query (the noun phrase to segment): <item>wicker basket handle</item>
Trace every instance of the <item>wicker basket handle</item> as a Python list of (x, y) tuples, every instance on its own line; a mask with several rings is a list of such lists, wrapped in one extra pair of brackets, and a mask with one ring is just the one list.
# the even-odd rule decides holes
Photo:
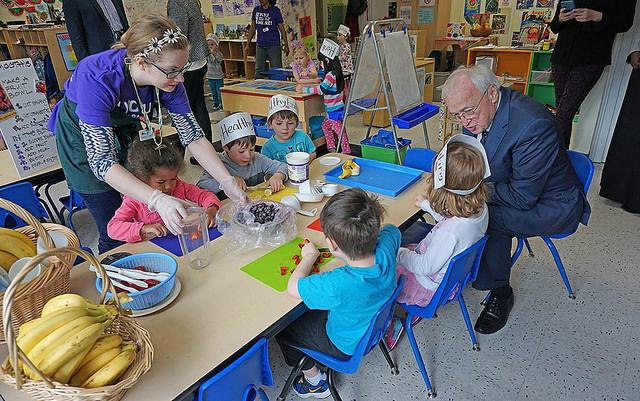
[(85, 259), (92, 265), (96, 267), (98, 272), (104, 283), (100, 298), (100, 303), (104, 303), (108, 291), (112, 293), (118, 309), (122, 313), (123, 309), (119, 298), (111, 280), (102, 266), (95, 256), (81, 249), (68, 247), (64, 248), (58, 248), (39, 254), (32, 258), (11, 282), (4, 295), (2, 312), (5, 338), (9, 352), (9, 356), (16, 378), (16, 388), (20, 390), (21, 386), (22, 378), (16, 361), (20, 360), (42, 378), (43, 381), (51, 388), (55, 387), (52, 382), (37, 369), (18, 346), (16, 340), (16, 331), (13, 326), (11, 315), (14, 295), (22, 281), (30, 271), (43, 261), (49, 257), (61, 254), (71, 254)]
[(0, 207), (15, 214), (22, 219), (28, 224), (35, 229), (39, 236), (43, 238), (45, 245), (47, 249), (52, 249), (56, 246), (47, 231), (41, 223), (30, 213), (20, 206), (12, 202), (2, 198), (0, 198)]

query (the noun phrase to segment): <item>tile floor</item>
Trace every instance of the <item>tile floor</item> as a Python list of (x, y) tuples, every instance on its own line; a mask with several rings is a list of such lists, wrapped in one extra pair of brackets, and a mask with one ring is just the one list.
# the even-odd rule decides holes
[[(570, 300), (549, 251), (541, 240), (531, 240), (535, 257), (521, 256), (513, 271), (512, 280), (516, 300), (508, 325), (495, 335), (477, 335), (482, 351), (474, 352), (456, 302), (441, 308), (436, 319), (422, 321), (414, 329), (432, 382), (441, 400), (476, 400), (480, 401), (515, 400), (640, 400), (640, 298), (639, 249), (640, 216), (624, 212), (618, 205), (597, 196), (602, 166), (598, 164), (589, 198), (593, 211), (588, 228), (582, 225), (575, 236), (556, 242), (577, 298)], [(356, 375), (337, 375), (337, 386), (344, 400), (411, 400), (426, 399), (426, 390), (406, 337), (391, 354), (400, 369), (400, 376), (392, 376), (379, 350), (375, 350), (365, 358)], [(274, 400), (289, 372), (277, 347), (271, 344), (269, 356), (277, 387), (266, 389), (270, 399)], [(96, 248), (96, 230), (87, 212), (76, 214), (75, 224), (83, 244)], [(483, 294), (468, 287), (464, 293), (472, 321), (480, 313)], [(356, 144), (366, 133), (360, 115), (348, 118), (350, 141)], [(413, 146), (424, 146), (421, 128), (416, 128), (401, 135), (414, 139)], [(187, 163), (182, 177), (195, 183), (201, 170)], [(432, 147), (438, 149), (436, 118), (428, 124)], [(53, 189), (61, 194), (66, 190), (63, 183)], [(222, 113), (212, 113), (213, 120), (222, 119)], [(291, 393), (286, 400), (298, 399)]]

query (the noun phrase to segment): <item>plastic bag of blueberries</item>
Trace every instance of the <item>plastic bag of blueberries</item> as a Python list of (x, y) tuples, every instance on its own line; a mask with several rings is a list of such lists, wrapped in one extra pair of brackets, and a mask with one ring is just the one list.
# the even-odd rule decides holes
[(220, 232), (230, 238), (225, 249), (229, 252), (243, 253), (258, 248), (274, 248), (292, 240), (297, 235), (297, 230), (295, 210), (289, 206), (281, 203), (267, 200), (258, 200), (243, 204), (227, 203), (221, 207), (216, 216), (217, 226)]

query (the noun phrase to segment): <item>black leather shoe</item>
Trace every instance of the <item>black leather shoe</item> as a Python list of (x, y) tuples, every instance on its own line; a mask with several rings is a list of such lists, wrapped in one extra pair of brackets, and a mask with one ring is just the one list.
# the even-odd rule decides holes
[(485, 307), (479, 316), (474, 327), (476, 332), (483, 334), (492, 334), (502, 329), (506, 324), (514, 302), (513, 291), (510, 296), (506, 298), (500, 298), (492, 293)]

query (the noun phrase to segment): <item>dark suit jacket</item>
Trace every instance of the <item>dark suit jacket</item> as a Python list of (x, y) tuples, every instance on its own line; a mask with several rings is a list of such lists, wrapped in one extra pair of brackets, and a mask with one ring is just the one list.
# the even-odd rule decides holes
[[(101, 52), (110, 48), (116, 41), (106, 18), (100, 6), (96, 0), (65, 0), (63, 3), (63, 10), (68, 31), (74, 51), (79, 61), (87, 56)], [(128, 25), (123, 5), (122, 0), (113, 0), (114, 5), (120, 17), (124, 30), (128, 29)]]
[(505, 225), (515, 232), (536, 235), (546, 235), (573, 232), (581, 220), (586, 225), (590, 213), (590, 209), (562, 141), (557, 132), (555, 117), (539, 102), (519, 92), (502, 87), (500, 104), (491, 126), (485, 146), (491, 169), (491, 175), (488, 179), (490, 195), (488, 202), (490, 209), (492, 205), (502, 206)]

